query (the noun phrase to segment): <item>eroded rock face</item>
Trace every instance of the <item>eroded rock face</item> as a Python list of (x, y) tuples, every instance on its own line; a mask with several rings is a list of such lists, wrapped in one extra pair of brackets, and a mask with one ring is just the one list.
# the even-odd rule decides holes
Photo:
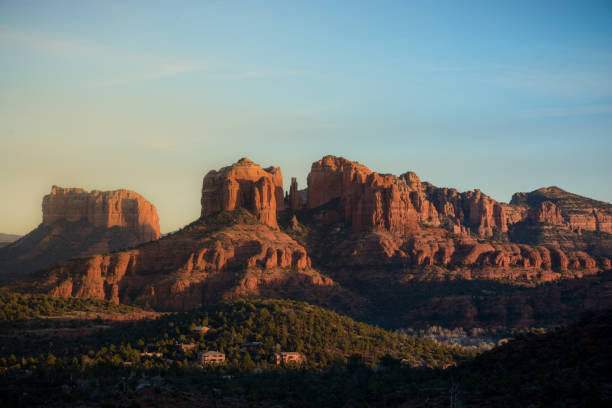
[(606, 258), (597, 260), (582, 251), (565, 252), (557, 248), (491, 241), (483, 243), (471, 238), (453, 237), (441, 229), (433, 228), (426, 233), (403, 238), (384, 231), (376, 231), (354, 240), (346, 241), (333, 250), (331, 258), (335, 260), (333, 266), (337, 268), (348, 267), (358, 267), (362, 269), (375, 269), (382, 266), (413, 267), (430, 266), (453, 270), (445, 272), (448, 276), (469, 280), (473, 279), (530, 281), (539, 283), (566, 278), (572, 278), (595, 274), (608, 268), (610, 261)]
[(84, 219), (94, 227), (110, 228), (117, 226), (134, 232), (140, 242), (154, 240), (160, 238), (159, 218), (155, 207), (139, 194), (128, 190), (103, 191), (95, 190), (88, 192), (79, 188), (65, 188), (53, 186), (50, 194), (45, 196), (42, 203), (43, 225), (50, 225), (59, 220), (65, 220), (69, 222), (76, 222)]
[(532, 213), (532, 218), (537, 222), (543, 222), (563, 226), (575, 231), (587, 230), (612, 234), (612, 204), (598, 201), (567, 192), (557, 187), (546, 187), (527, 193), (517, 193), (512, 196), (511, 204), (529, 206)]
[(326, 156), (320, 160), (313, 163), (307, 179), (308, 188), (307, 193), (307, 204), (308, 208), (314, 208), (322, 205), (336, 198), (340, 198), (348, 195), (352, 193), (354, 186), (365, 183), (367, 176), (373, 172), (359, 163), (350, 161), (342, 157)]
[(453, 189), (439, 188), (427, 183), (422, 183), (416, 173), (408, 172), (398, 177), (392, 175), (375, 173), (362, 165), (340, 157), (328, 156), (313, 164), (308, 179), (308, 208), (314, 208), (340, 198), (346, 221), (350, 222), (354, 230), (377, 228), (400, 234), (411, 233), (418, 229), (418, 224), (423, 223), (430, 226), (442, 226), (459, 235), (469, 234), (470, 229), (474, 234), (483, 237), (492, 236), (496, 231), (507, 232), (509, 222), (517, 222), (525, 218), (526, 210), (522, 208), (511, 208), (490, 198), (478, 190), (460, 193)]
[(195, 308), (206, 302), (235, 297), (255, 297), (263, 290), (281, 293), (284, 287), (330, 286), (334, 284), (332, 280), (311, 269), (311, 261), (303, 247), (285, 234), (271, 229), (261, 224), (256, 223), (249, 225), (236, 225), (211, 233), (205, 225), (196, 225), (160, 240), (129, 250), (59, 263), (46, 271), (45, 277), (37, 280), (37, 289), (54, 296), (70, 296), (107, 299), (115, 302), (145, 304), (164, 309), (182, 310)]
[(549, 201), (544, 201), (537, 206), (530, 208), (529, 213), (529, 218), (532, 222), (539, 223), (544, 223), (558, 225), (564, 225), (564, 220), (562, 214), (558, 207), (553, 203)]
[(243, 158), (233, 165), (223, 168), (218, 171), (212, 170), (204, 178), (203, 182), (201, 203), (202, 207), (201, 215), (204, 217), (225, 210), (233, 210), (237, 208), (244, 208), (253, 213), (259, 221), (274, 228), (278, 228), (276, 212), (284, 208), (284, 200), (282, 176), (280, 168), (271, 167), (264, 169), (247, 158)]

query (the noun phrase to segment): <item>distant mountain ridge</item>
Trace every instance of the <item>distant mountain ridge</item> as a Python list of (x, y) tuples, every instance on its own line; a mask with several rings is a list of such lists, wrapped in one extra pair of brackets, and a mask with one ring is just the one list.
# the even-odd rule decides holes
[(15, 241), (21, 238), (21, 235), (12, 234), (0, 233), (0, 248), (6, 246)]
[[(612, 247), (612, 206), (552, 188), (514, 194), (511, 204), (499, 203), (478, 190), (465, 192), (432, 186), (410, 171), (399, 176), (375, 173), (363, 165), (341, 157), (327, 156), (313, 163), (304, 195), (293, 179), (288, 196), (282, 198), (282, 172), (276, 167), (263, 168), (245, 158), (230, 166), (207, 173), (202, 184), (202, 218), (178, 232), (128, 250), (64, 262), (51, 267), (34, 278), (12, 286), (20, 290), (37, 291), (58, 296), (83, 296), (156, 307), (166, 310), (187, 310), (215, 300), (245, 297), (278, 297), (305, 300), (393, 326), (409, 325), (429, 315), (428, 320), (462, 325), (495, 324), (531, 324), (544, 318), (535, 303), (522, 301), (521, 311), (505, 314), (495, 310), (496, 304), (479, 302), (479, 306), (453, 301), (458, 296), (496, 296), (510, 291), (533, 297), (529, 289), (547, 282), (580, 281), (585, 277), (600, 275), (611, 269)], [(606, 291), (583, 291), (584, 305), (595, 304), (603, 308), (610, 300)], [(435, 306), (446, 301), (468, 309)], [(599, 296), (597, 301), (591, 302), (590, 296)]]
[(21, 235), (12, 234), (0, 233), (0, 242), (13, 242), (21, 238)]

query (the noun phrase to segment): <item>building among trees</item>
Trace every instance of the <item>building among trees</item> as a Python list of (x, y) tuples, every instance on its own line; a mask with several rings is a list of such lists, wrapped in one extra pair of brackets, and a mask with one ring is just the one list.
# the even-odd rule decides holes
[(192, 351), (193, 351), (197, 350), (198, 346), (198, 344), (192, 343), (184, 344), (186, 343), (175, 343), (175, 348), (177, 352), (178, 353), (184, 355)]
[(225, 354), (217, 351), (207, 351), (205, 352), (203, 351), (198, 353), (198, 361), (202, 364), (223, 364), (225, 361)]
[(282, 365), (295, 364), (299, 365), (305, 362), (306, 359), (304, 355), (298, 352), (277, 352), (279, 353), (274, 353), (273, 358), (273, 362), (278, 365)]

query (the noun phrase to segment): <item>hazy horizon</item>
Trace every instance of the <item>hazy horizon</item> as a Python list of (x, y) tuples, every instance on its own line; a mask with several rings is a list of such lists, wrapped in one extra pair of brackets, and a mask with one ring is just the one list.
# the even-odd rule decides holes
[(304, 189), (311, 163), (328, 154), (343, 156), (384, 174), (415, 171), (423, 181), (464, 191), (477, 188), (499, 201), (508, 202), (513, 193), (555, 185), (568, 191), (612, 203), (612, 3), (604, 1), (523, 1), (421, 2), (267, 2), (263, 3), (181, 2), (0, 1), (0, 153), (0, 180), (4, 191), (0, 212), (0, 233), (25, 234), (42, 222), (41, 201), (54, 185), (102, 190), (129, 189), (138, 192), (157, 207), (163, 234), (175, 230), (199, 217), (202, 178), (206, 173), (247, 157), (264, 167), (280, 166), (286, 187), (293, 176)]

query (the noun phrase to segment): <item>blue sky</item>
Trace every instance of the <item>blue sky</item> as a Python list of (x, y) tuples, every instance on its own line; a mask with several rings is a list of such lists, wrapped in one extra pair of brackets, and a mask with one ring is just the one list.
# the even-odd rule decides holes
[(328, 153), (359, 161), (376, 171), (399, 174), (411, 169), (433, 184), (467, 190), (479, 188), (499, 201), (508, 201), (513, 193), (553, 185), (611, 203), (612, 199), (612, 1), (335, 1), (244, 1), (144, 2), (132, 1), (0, 1), (0, 181), (4, 199), (0, 201), (0, 233), (26, 233), (41, 221), (40, 202), (53, 184), (94, 189), (132, 188), (157, 205), (163, 232), (174, 230), (198, 217), (202, 175), (246, 156), (264, 166), (281, 166), (287, 184), (293, 175), (303, 187), (311, 163)]

